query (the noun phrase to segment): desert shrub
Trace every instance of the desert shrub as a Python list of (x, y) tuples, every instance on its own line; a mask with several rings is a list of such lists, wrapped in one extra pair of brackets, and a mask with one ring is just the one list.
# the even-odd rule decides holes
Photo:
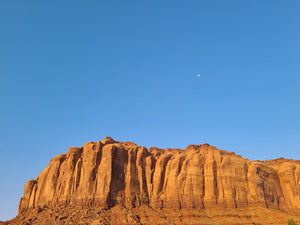
[(288, 221), (288, 225), (297, 225), (297, 223), (295, 223), (293, 219), (289, 219)]

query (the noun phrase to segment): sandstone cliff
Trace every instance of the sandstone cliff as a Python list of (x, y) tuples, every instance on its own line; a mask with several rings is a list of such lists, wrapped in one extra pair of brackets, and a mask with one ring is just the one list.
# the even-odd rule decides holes
[(19, 208), (19, 215), (28, 211), (44, 207), (67, 206), (95, 207), (105, 209), (118, 205), (130, 210), (144, 206), (149, 206), (154, 209), (211, 209), (216, 207), (225, 208), (240, 208), (254, 206), (285, 212), (296, 215), (300, 215), (300, 161), (281, 159), (266, 161), (250, 161), (239, 156), (232, 152), (223, 151), (207, 144), (188, 146), (185, 150), (177, 149), (166, 149), (152, 148), (148, 150), (131, 142), (117, 142), (108, 137), (101, 141), (85, 143), (83, 147), (71, 147), (67, 153), (56, 156), (35, 180), (29, 180), (24, 186), (24, 194), (20, 201)]

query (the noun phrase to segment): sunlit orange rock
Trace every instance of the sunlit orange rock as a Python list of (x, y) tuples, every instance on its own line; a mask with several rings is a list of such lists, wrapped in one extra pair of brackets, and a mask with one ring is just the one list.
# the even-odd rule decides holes
[(19, 208), (19, 214), (41, 207), (72, 206), (110, 208), (116, 205), (131, 209), (148, 206), (154, 209), (194, 209), (205, 210), (217, 207), (233, 209), (255, 206), (277, 210), (294, 215), (300, 215), (300, 161), (281, 159), (266, 161), (251, 161), (236, 155), (232, 152), (223, 151), (207, 144), (199, 145), (190, 145), (185, 150), (177, 149), (166, 149), (152, 148), (148, 149), (131, 142), (118, 142), (109, 137), (101, 141), (85, 143), (81, 148), (70, 147), (67, 153), (56, 156), (35, 180), (29, 180), (24, 186), (24, 194), (20, 201)]

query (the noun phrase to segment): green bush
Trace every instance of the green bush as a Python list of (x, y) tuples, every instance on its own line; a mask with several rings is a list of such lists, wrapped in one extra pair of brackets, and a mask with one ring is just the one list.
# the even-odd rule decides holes
[(288, 225), (297, 225), (297, 223), (295, 223), (293, 219), (289, 219), (288, 221)]

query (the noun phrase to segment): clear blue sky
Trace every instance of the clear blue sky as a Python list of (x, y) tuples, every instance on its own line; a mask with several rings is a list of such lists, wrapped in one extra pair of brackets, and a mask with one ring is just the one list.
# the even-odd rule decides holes
[(82, 146), (85, 142), (101, 140), (107, 135), (121, 141), (132, 141), (144, 146), (171, 147), (185, 148), (189, 144), (208, 143), (222, 149), (233, 151), (247, 158), (264, 160), (281, 157), (300, 159), (299, 141), (300, 137), (300, 1), (222, 1), (71, 1), (0, 1), (0, 141), (1, 145), (0, 168), (0, 221), (16, 216), (19, 198), (23, 195), (23, 185), (29, 179), (37, 177), (55, 155), (66, 152), (69, 146)]

